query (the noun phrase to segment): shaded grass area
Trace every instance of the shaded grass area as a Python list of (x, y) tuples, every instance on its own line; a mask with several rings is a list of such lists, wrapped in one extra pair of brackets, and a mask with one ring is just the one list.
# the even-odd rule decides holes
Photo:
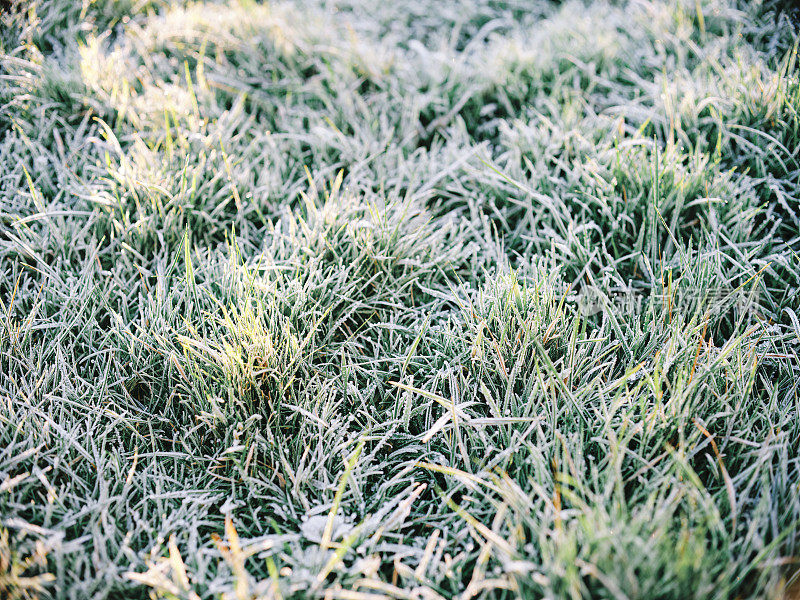
[(771, 3), (712, 0), (606, 2), (487, 0), (378, 4), (355, 0), (278, 2), (52, 1), (20, 3), (0, 17), (0, 594), (12, 598), (746, 598), (781, 598), (800, 561), (799, 289), (800, 86), (794, 18)]

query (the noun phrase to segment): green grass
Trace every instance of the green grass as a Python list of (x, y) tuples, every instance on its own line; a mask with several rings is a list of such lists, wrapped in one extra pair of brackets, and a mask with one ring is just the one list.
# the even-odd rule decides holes
[(783, 598), (800, 566), (800, 77), (796, 15), (778, 10), (778, 3), (717, 0), (367, 2), (363, 0), (177, 3), (160, 0), (18, 1), (0, 22), (0, 598), (288, 599), (587, 598), (630, 599)]

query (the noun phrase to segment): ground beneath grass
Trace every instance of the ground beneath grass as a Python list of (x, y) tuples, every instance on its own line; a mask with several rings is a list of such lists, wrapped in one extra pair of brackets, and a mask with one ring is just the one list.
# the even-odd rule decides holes
[(0, 598), (328, 599), (579, 598), (636, 599), (781, 598), (800, 564), (800, 79), (796, 24), (773, 3), (715, 0), (550, 1), (502, 0), (371, 2), (364, 0), (174, 3), (163, 0), (12, 1), (0, 19)]

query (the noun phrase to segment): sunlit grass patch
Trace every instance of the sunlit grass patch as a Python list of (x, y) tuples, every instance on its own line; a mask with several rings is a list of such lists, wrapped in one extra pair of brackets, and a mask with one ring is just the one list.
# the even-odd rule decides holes
[(0, 596), (15, 598), (349, 599), (408, 598), (780, 598), (797, 569), (800, 544), (798, 373), (800, 278), (797, 32), (791, 15), (771, 1), (708, 0), (399, 2), (210, 0), (203, 2), (41, 0), (0, 11)]

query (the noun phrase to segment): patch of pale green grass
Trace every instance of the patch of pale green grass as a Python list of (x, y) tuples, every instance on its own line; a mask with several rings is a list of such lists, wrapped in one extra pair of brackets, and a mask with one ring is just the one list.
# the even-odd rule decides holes
[(800, 234), (800, 81), (795, 20), (776, 3), (715, 0), (376, 2), (337, 0), (194, 2), (37, 0), (0, 13), (0, 598), (288, 599), (591, 598), (635, 599), (782, 598), (800, 566)]

